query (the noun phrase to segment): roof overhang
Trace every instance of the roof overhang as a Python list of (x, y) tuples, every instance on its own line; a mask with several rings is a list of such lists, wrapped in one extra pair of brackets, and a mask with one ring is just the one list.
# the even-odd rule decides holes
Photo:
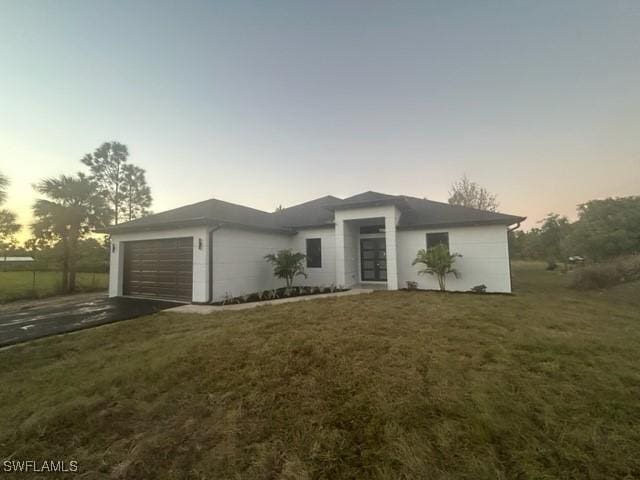
[(176, 229), (203, 226), (216, 226), (219, 222), (209, 218), (196, 218), (190, 219), (155, 223), (149, 224), (138, 224), (134, 223), (130, 225), (124, 224), (116, 225), (100, 229), (96, 229), (93, 233), (111, 234), (128, 233), (165, 230), (170, 229)]
[(387, 199), (381, 199), (372, 201), (358, 202), (341, 203), (336, 205), (326, 206), (325, 208), (331, 211), (352, 209), (359, 208), (367, 208), (381, 206), (393, 205), (397, 207), (401, 210), (404, 210), (409, 208), (405, 200), (401, 198), (391, 198)]
[(507, 227), (514, 224), (518, 224), (526, 220), (526, 217), (514, 217), (510, 219), (504, 219), (482, 220), (459, 222), (444, 222), (408, 225), (402, 225), (397, 227), (398, 230), (407, 230), (430, 229), (453, 228), (482, 226), (503, 225)]
[(205, 217), (169, 222), (155, 223), (146, 225), (142, 224), (133, 224), (131, 225), (123, 224), (95, 230), (95, 233), (109, 234), (112, 235), (142, 232), (159, 231), (173, 229), (180, 229), (196, 227), (222, 227), (226, 226), (240, 229), (265, 232), (276, 233), (288, 235), (295, 233), (294, 230), (287, 228), (267, 227), (255, 225), (248, 225), (239, 223), (223, 221)]

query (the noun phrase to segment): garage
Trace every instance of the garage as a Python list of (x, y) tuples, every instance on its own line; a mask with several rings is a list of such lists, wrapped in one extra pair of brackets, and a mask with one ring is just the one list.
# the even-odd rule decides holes
[(129, 296), (160, 298), (187, 302), (191, 302), (192, 298), (193, 268), (193, 237), (163, 239), (125, 242), (123, 280), (123, 294)]

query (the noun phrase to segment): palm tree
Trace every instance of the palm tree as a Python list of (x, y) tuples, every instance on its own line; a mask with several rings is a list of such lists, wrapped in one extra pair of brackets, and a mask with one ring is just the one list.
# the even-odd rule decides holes
[(445, 291), (446, 287), (446, 275), (453, 274), (456, 278), (460, 278), (460, 273), (453, 267), (456, 257), (462, 257), (462, 255), (455, 253), (451, 254), (445, 245), (440, 244), (432, 248), (419, 250), (416, 257), (412, 263), (414, 265), (421, 263), (426, 267), (418, 272), (420, 274), (428, 274), (436, 276), (438, 281), (439, 287), (441, 291)]
[[(17, 221), (16, 214), (6, 209), (0, 209), (0, 253), (6, 258), (8, 251), (15, 247), (17, 242), (15, 236), (16, 233), (21, 229), (21, 225)], [(6, 190), (9, 184), (9, 179), (0, 172), (0, 204), (4, 203), (7, 198), (7, 194)]]
[(34, 186), (35, 190), (48, 198), (36, 200), (32, 210), (36, 221), (31, 227), (34, 235), (37, 239), (47, 242), (62, 243), (63, 264), (62, 287), (64, 293), (69, 293), (75, 291), (76, 252), (78, 241), (92, 230), (107, 225), (109, 220), (109, 209), (103, 196), (96, 187), (95, 183), (90, 180), (80, 172), (77, 176), (60, 175), (60, 177), (44, 179)]
[(0, 209), (0, 256), (5, 257), (5, 259), (11, 249), (15, 248), (17, 242), (15, 235), (21, 230), (21, 225), (17, 221), (15, 213), (5, 209)]
[(0, 174), (0, 204), (4, 203), (6, 201), (7, 195), (6, 190), (9, 184), (9, 181), (7, 177), (1, 173)]
[(274, 271), (274, 275), (278, 278), (284, 279), (286, 283), (286, 288), (291, 288), (294, 280), (296, 276), (303, 276), (307, 279), (307, 275), (304, 271), (304, 261), (306, 255), (299, 253), (295, 253), (290, 249), (285, 249), (277, 252), (277, 254), (267, 254), (264, 258), (273, 265)]

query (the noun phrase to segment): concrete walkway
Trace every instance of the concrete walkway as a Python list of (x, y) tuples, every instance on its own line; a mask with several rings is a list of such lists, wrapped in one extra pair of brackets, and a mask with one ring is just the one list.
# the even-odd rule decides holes
[(221, 305), (223, 306), (202, 304), (198, 305), (194, 304), (183, 305), (165, 310), (168, 312), (182, 313), (205, 314), (216, 312), (242, 310), (254, 308), (262, 306), (275, 305), (294, 302), (307, 301), (325, 298), (331, 298), (373, 293), (374, 289), (369, 289), (357, 288), (342, 292), (309, 295), (271, 300), (239, 304)]

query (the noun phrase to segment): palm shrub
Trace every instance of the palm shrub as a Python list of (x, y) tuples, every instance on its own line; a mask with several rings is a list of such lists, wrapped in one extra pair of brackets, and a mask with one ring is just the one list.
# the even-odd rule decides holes
[(446, 276), (451, 274), (458, 278), (460, 277), (460, 273), (453, 266), (456, 258), (463, 256), (456, 253), (450, 253), (446, 246), (441, 244), (431, 248), (418, 250), (416, 257), (411, 265), (421, 264), (426, 267), (418, 272), (420, 274), (428, 274), (436, 277), (441, 291), (445, 291), (446, 287)]
[(273, 267), (275, 276), (285, 280), (287, 288), (291, 288), (295, 277), (300, 276), (308, 277), (304, 270), (304, 262), (306, 255), (298, 252), (294, 252), (290, 249), (279, 250), (276, 254), (269, 254), (264, 257)]

